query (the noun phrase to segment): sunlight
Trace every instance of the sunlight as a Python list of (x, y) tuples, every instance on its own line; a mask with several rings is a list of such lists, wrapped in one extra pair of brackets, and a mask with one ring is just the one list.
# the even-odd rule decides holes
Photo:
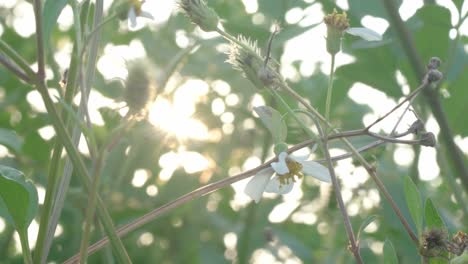
[(139, 188), (143, 186), (146, 182), (150, 176), (151, 172), (145, 169), (137, 169), (134, 173), (134, 175), (131, 183), (134, 187)]
[(172, 102), (162, 97), (158, 97), (149, 110), (149, 121), (155, 126), (174, 135), (181, 140), (188, 139), (204, 141), (208, 139), (208, 129), (205, 124), (191, 116), (195, 113), (196, 105), (197, 103), (203, 101), (205, 96), (209, 91), (207, 83), (201, 80), (192, 79), (187, 81), (176, 89), (173, 96)]
[(13, 11), (14, 14), (13, 23), (14, 30), (22, 37), (27, 38), (33, 35), (36, 31), (35, 26), (34, 13), (32, 4), (27, 2), (23, 1), (18, 3), (17, 3)]
[(4, 220), (1, 216), (0, 218), (0, 234), (4, 232), (3, 231), (5, 230), (6, 225)]

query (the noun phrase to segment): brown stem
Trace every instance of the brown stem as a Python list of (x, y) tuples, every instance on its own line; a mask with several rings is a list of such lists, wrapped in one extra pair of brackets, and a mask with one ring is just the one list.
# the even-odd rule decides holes
[[(464, 157), (459, 147), (455, 144), (453, 132), (448, 123), (447, 117), (442, 107), (439, 95), (435, 89), (425, 89), (423, 93), (428, 104), (440, 128), (441, 137), (447, 148), (447, 152), (450, 157), (449, 159), (456, 172), (454, 175), (458, 175), (467, 191), (468, 191), (468, 170), (466, 166)], [(389, 16), (391, 25), (395, 28), (395, 30), (398, 35), (405, 53), (414, 71), (419, 79), (423, 78), (425, 74), (424, 64), (416, 48), (414, 40), (410, 32), (404, 23), (400, 16), (394, 0), (382, 0), (385, 8)]]

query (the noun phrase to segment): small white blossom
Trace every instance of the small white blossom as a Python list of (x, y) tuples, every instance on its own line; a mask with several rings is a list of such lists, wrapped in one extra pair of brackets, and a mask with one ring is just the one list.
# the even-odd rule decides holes
[(256, 202), (258, 203), (262, 196), (263, 192), (267, 192), (281, 194), (289, 193), (292, 189), (295, 181), (295, 176), (299, 178), (303, 176), (311, 176), (321, 181), (327, 182), (331, 182), (331, 178), (328, 169), (324, 166), (314, 161), (310, 161), (306, 160), (306, 157), (302, 157), (288, 156), (287, 152), (283, 152), (278, 155), (278, 162), (272, 162), (271, 166), (260, 171), (249, 181), (245, 188), (244, 192)]

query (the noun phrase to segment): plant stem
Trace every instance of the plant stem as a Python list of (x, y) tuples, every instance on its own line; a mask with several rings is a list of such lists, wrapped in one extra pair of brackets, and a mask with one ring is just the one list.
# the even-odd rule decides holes
[(333, 83), (334, 76), (335, 56), (337, 54), (331, 54), (331, 64), (329, 78), (327, 93), (326, 102), (325, 118), (326, 120), (330, 120), (330, 110), (332, 97)]
[(318, 121), (315, 121), (316, 125), (321, 137), (322, 137), (322, 142), (321, 146), (327, 162), (327, 166), (332, 180), (332, 184), (335, 192), (335, 196), (338, 203), (341, 214), (342, 214), (345, 227), (347, 233), (351, 248), (350, 249), (356, 259), (357, 263), (364, 263), (360, 255), (360, 251), (353, 230), (350, 219), (345, 207), (341, 192), (340, 184), (337, 179), (331, 158), (329, 151), (327, 135), (325, 134)]
[(89, 241), (89, 237), (91, 228), (93, 222), (95, 210), (96, 199), (101, 171), (105, 157), (106, 151), (104, 147), (102, 152), (98, 155), (94, 170), (92, 180), (93, 178), (90, 194), (88, 198), (88, 205), (86, 210), (85, 217), (84, 228), (80, 248), (80, 263), (85, 264), (87, 260), (87, 250)]
[(34, 79), (36, 75), (27, 62), (13, 49), (5, 42), (0, 38), (0, 51), (4, 52), (18, 67), (22, 70), (23, 70), (30, 80)]
[[(345, 138), (341, 138), (351, 152), (356, 156), (359, 161), (365, 168), (373, 180), (376, 184), (378, 188), (384, 195), (402, 224), (409, 235), (415, 244), (418, 245), (419, 243), (419, 239), (412, 230), (409, 224), (404, 217), (396, 203), (391, 196), (382, 182), (377, 176), (375, 170), (364, 158), (349, 141)], [(316, 118), (320, 119), (320, 115), (315, 114), (317, 111), (289, 87), (285, 87), (287, 92), (288, 92), (295, 98), (299, 98), (299, 102), (308, 110), (315, 115)], [(330, 127), (332, 126), (325, 120), (324, 123)], [(336, 133), (339, 132), (336, 128), (332, 130)]]
[[(423, 93), (427, 101), (427, 105), (431, 108), (433, 114), (440, 128), (440, 134), (447, 148), (447, 153), (450, 157), (449, 160), (456, 172), (453, 174), (458, 176), (462, 182), (466, 191), (468, 191), (468, 168), (466, 167), (464, 155), (454, 141), (453, 131), (449, 125), (446, 115), (442, 107), (440, 98), (436, 89), (425, 89)], [(389, 16), (389, 19), (392, 26), (396, 31), (400, 40), (404, 51), (416, 75), (421, 80), (425, 74), (424, 65), (420, 57), (411, 34), (401, 18), (393, 0), (382, 0), (384, 6)]]
[(31, 81), (29, 77), (20, 69), (13, 63), (4, 56), (1, 53), (0, 56), (0, 64), (4, 64), (3, 65), (20, 79), (27, 83), (30, 83)]
[(44, 79), (45, 77), (45, 54), (43, 34), (43, 29), (42, 16), (43, 18), (42, 9), (42, 2), (39, 0), (33, 0), (34, 13), (35, 15), (36, 34), (37, 56), (38, 70), (37, 74), (39, 79)]
[[(34, 82), (43, 100), (59, 139), (64, 144), (65, 148), (77, 170), (81, 180), (85, 188), (89, 193), (91, 186), (90, 179), (86, 167), (83, 162), (67, 131), (63, 122), (59, 116), (57, 111), (50, 97), (44, 78), (44, 49), (43, 40), (41, 4), (40, 0), (33, 0), (36, 25), (37, 48), (38, 66), (38, 75), (34, 77)], [(111, 238), (114, 249), (114, 253), (118, 256), (122, 263), (131, 263), (130, 259), (127, 254), (125, 249), (120, 239), (116, 234), (114, 226), (105, 206), (101, 199), (98, 197), (98, 203), (100, 216), (107, 233)], [(97, 2), (102, 2), (102, 0)]]
[(26, 264), (33, 264), (32, 257), (29, 245), (27, 233), (27, 228), (23, 228), (23, 230), (17, 229), (19, 236), (22, 249), (22, 251), (24, 262)]
[[(60, 140), (56, 139), (47, 179), (47, 186), (45, 198), (42, 210), (37, 241), (35, 249), (34, 260), (37, 263), (44, 263), (46, 260), (58, 219), (58, 216), (54, 217), (55, 208), (58, 204), (61, 196), (60, 193), (64, 189), (60, 187), (59, 181), (65, 177), (66, 173), (59, 173), (60, 162), (63, 149), (63, 145)], [(76, 90), (76, 82), (78, 58), (76, 55), (77, 46), (75, 44), (72, 51), (72, 57), (70, 63), (68, 76), (66, 82), (64, 102), (70, 105), (75, 94)], [(61, 115), (65, 121), (66, 120), (68, 131), (70, 131), (71, 127), (70, 119), (66, 110), (62, 108)], [(74, 142), (75, 147), (77, 147), (77, 143), (75, 139)], [(60, 189), (56, 189), (57, 184)], [(57, 221), (54, 220), (56, 217)]]
[[(123, 236), (132, 231), (152, 221), (171, 210), (176, 208), (186, 203), (234, 183), (252, 176), (261, 170), (269, 167), (271, 163), (277, 161), (276, 158), (272, 158), (261, 165), (248, 171), (235, 175), (201, 187), (189, 193), (185, 194), (174, 200), (169, 202), (162, 206), (153, 210), (150, 212), (134, 220), (128, 224), (122, 226), (117, 229), (117, 233), (119, 236)], [(109, 241), (108, 237), (105, 237), (100, 240), (89, 247), (88, 248), (88, 254), (92, 254), (105, 246)], [(289, 154), (302, 148), (306, 147), (315, 143), (317, 141), (311, 139), (290, 147), (287, 151)], [(360, 152), (382, 144), (384, 142), (379, 140), (360, 149)], [(343, 136), (347, 136), (350, 134), (345, 132), (345, 133), (329, 135), (331, 136), (327, 140), (338, 139)], [(333, 157), (332, 160), (337, 160), (347, 158), (355, 154), (350, 153)], [(76, 254), (64, 263), (76, 263), (79, 258), (79, 254)], [(404, 133), (396, 136), (403, 136), (406, 134)]]

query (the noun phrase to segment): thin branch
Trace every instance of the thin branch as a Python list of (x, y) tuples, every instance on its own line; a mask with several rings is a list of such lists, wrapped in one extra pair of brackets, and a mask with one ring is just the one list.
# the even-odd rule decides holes
[[(331, 178), (333, 187), (335, 192), (335, 196), (341, 213), (343, 217), (343, 220), (350, 244), (350, 249), (356, 259), (357, 263), (363, 263), (360, 253), (358, 244), (356, 240), (349, 216), (346, 209), (341, 193), (341, 189), (340, 184), (337, 179), (335, 171), (330, 154), (328, 144), (328, 140), (327, 136), (324, 132), (319, 122), (311, 114), (310, 116), (314, 122), (322, 140), (322, 152), (324, 153), (326, 162)], [(329, 87), (330, 92), (332, 88), (332, 81)]]
[(31, 83), (31, 79), (20, 69), (13, 63), (4, 56), (1, 53), (0, 56), (0, 64), (2, 64), (9, 70), (14, 74), (20, 79), (27, 83)]
[[(447, 117), (442, 107), (439, 95), (437, 91), (433, 89), (425, 89), (424, 94), (428, 104), (440, 128), (440, 134), (447, 147), (447, 153), (450, 157), (449, 159), (456, 172), (454, 175), (458, 175), (467, 191), (468, 191), (468, 170), (465, 163), (464, 155), (454, 141), (454, 134), (448, 122)], [(416, 48), (414, 40), (410, 32), (404, 23), (400, 16), (394, 0), (382, 0), (385, 8), (389, 16), (390, 23), (397, 33), (402, 44), (403, 49), (410, 62), (414, 71), (419, 79), (422, 79), (425, 74), (424, 65)]]
[[(165, 213), (197, 198), (208, 194), (236, 182), (252, 176), (261, 170), (268, 167), (273, 162), (277, 161), (277, 158), (272, 158), (261, 165), (255, 168), (237, 175), (226, 178), (199, 188), (187, 194), (181, 196), (175, 200), (171, 201), (160, 207), (135, 220), (130, 223), (120, 227), (116, 230), (119, 236), (123, 236), (132, 231), (154, 220)], [(105, 237), (89, 247), (88, 248), (88, 256), (95, 252), (104, 247), (109, 241), (107, 237)], [(315, 144), (316, 140), (311, 139), (288, 148), (287, 153), (292, 153), (298, 150), (306, 147)], [(337, 139), (351, 135), (354, 136), (358, 134), (357, 131), (352, 131), (348, 132), (340, 133), (330, 135), (329, 140)], [(384, 141), (379, 140), (361, 148), (359, 151), (364, 151), (385, 143)], [(332, 161), (344, 159), (354, 155), (353, 153), (336, 156), (331, 158)], [(76, 263), (80, 255), (77, 254), (66, 261), (65, 263)], [(402, 133), (396, 137), (407, 135), (407, 133)], [(323, 162), (326, 160), (317, 160), (317, 162)]]
[(45, 77), (45, 51), (44, 47), (43, 30), (43, 25), (42, 20), (43, 16), (42, 11), (42, 2), (39, 0), (33, 0), (34, 11), (35, 17), (36, 32), (37, 50), (37, 54), (38, 70), (37, 74), (40, 79), (44, 79)]

